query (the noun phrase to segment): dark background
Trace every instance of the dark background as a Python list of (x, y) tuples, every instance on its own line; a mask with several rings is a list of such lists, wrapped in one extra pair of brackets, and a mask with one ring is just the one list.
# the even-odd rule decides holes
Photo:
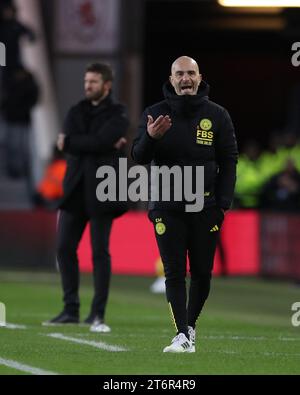
[(209, 84), (211, 88), (210, 98), (228, 109), (233, 119), (237, 132), (240, 149), (248, 139), (254, 139), (266, 147), (270, 134), (276, 131), (282, 133), (289, 130), (299, 135), (300, 131), (296, 119), (295, 111), (300, 111), (299, 101), (300, 68), (293, 67), (291, 63), (292, 52), (291, 48), (293, 43), (300, 40), (300, 9), (288, 9), (277, 12), (264, 10), (255, 12), (247, 10), (241, 11), (221, 7), (213, 1), (152, 1), (146, 1), (145, 10), (144, 73), (144, 106), (162, 99), (162, 85), (169, 75), (171, 63), (180, 55), (189, 55), (197, 60), (203, 77)]

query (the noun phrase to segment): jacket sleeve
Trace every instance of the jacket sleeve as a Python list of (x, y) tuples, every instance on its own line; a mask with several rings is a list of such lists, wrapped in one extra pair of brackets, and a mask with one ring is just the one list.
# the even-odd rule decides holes
[(216, 201), (218, 206), (224, 209), (229, 209), (232, 203), (236, 179), (236, 167), (238, 159), (238, 150), (233, 123), (232, 122), (229, 114), (224, 108), (222, 115), (222, 121), (219, 135), (217, 139), (216, 150), (216, 156), (219, 170), (217, 178), (216, 193)]
[(134, 161), (139, 164), (146, 164), (150, 163), (153, 158), (157, 141), (150, 136), (147, 131), (147, 127), (149, 111), (146, 109), (142, 115), (140, 123), (138, 129), (138, 134), (135, 140), (134, 140), (131, 152), (131, 155)]
[(114, 150), (114, 145), (120, 138), (125, 136), (129, 123), (124, 105), (117, 105), (111, 116), (103, 125), (96, 134), (86, 134), (74, 133), (72, 132), (76, 126), (72, 117), (72, 111), (68, 114), (65, 124), (65, 131), (66, 137), (65, 141), (64, 152), (76, 155), (88, 153), (93, 154), (103, 154)]

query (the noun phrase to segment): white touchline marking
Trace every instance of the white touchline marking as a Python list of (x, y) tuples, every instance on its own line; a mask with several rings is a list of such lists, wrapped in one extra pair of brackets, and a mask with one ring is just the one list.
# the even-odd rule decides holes
[[(262, 341), (271, 341), (294, 342), (300, 342), (300, 338), (286, 337), (276, 337), (270, 338), (272, 337), (258, 336), (248, 336), (226, 335), (211, 335), (205, 336), (203, 335), (198, 337), (199, 339), (212, 340), (226, 340), (241, 341), (245, 340)], [(133, 334), (128, 332), (125, 336), (130, 338), (133, 337), (145, 338), (149, 336), (147, 334), (137, 333)], [(82, 338), (83, 337), (88, 337), (91, 335), (88, 333), (72, 333), (72, 335), (78, 336)], [(111, 334), (109, 338), (118, 338), (121, 336), (116, 334)], [(169, 335), (159, 335), (158, 337), (162, 339), (169, 338)]]
[(247, 352), (245, 353), (236, 351), (226, 350), (218, 350), (212, 351), (214, 350), (205, 351), (205, 352), (210, 353), (228, 354), (237, 355), (244, 355), (253, 356), (251, 355), (258, 356), (256, 355), (271, 357), (283, 356), (288, 357), (300, 357), (300, 353), (290, 353), (270, 352)]
[(298, 338), (281, 337), (280, 336), (278, 340), (283, 341), (300, 341), (300, 337)]
[(268, 339), (262, 336), (258, 337), (244, 336), (228, 336), (220, 335), (216, 336), (210, 335), (208, 336), (199, 336), (202, 338), (210, 340), (226, 340), (224, 339), (231, 340), (268, 340)]
[(28, 328), (24, 325), (22, 325), (14, 324), (6, 323), (6, 325), (2, 327), (5, 329), (15, 330), (19, 329), (24, 330)]
[(210, 340), (243, 340), (264, 341), (300, 341), (300, 336), (299, 338), (279, 337), (278, 338), (274, 337), (274, 338), (262, 336), (257, 336), (259, 337), (253, 336), (238, 336), (230, 335), (232, 336), (224, 335), (210, 335), (208, 336), (199, 336), (199, 338)]
[(58, 375), (58, 373), (52, 372), (37, 368), (27, 365), (11, 360), (4, 359), (0, 358), (0, 365), (6, 366), (6, 367), (14, 369), (34, 375)]
[(120, 352), (129, 351), (129, 350), (122, 347), (106, 344), (108, 343), (91, 341), (76, 338), (63, 335), (64, 334), (56, 333), (45, 335), (48, 337), (54, 338), (76, 343), (78, 344), (87, 345), (100, 349), (102, 349), (106, 351), (115, 352)]
[(290, 357), (288, 356), (296, 357), (300, 357), (300, 353), (289, 353), (273, 352), (265, 352), (261, 353), (262, 355), (267, 356), (285, 356)]

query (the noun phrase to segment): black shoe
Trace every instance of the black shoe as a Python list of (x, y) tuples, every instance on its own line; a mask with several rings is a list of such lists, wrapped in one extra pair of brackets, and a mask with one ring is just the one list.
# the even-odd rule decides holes
[(85, 325), (86, 324), (91, 325), (96, 321), (104, 321), (99, 317), (100, 316), (94, 313), (90, 313), (87, 318), (83, 321)]
[(43, 326), (48, 326), (60, 324), (78, 324), (79, 322), (79, 316), (75, 314), (71, 314), (67, 312), (63, 311), (62, 313), (50, 320), (43, 323)]

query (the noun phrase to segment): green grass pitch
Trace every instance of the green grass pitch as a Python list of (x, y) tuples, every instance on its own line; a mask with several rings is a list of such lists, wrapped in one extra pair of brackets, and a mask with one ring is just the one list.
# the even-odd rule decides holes
[[(58, 275), (52, 273), (48, 274), (8, 272), (1, 271), (0, 276), (0, 301), (6, 305), (8, 323), (23, 325), (23, 329), (0, 328), (0, 374), (29, 374), (4, 365), (1, 361), (7, 360), (59, 374), (91, 374), (95, 375), (136, 374), (173, 374), (300, 374), (300, 327), (293, 327), (291, 323), (292, 312), (291, 307), (293, 303), (300, 301), (300, 288), (290, 283), (274, 282), (251, 278), (214, 278), (210, 296), (197, 326), (196, 354), (162, 354), (162, 348), (169, 344), (174, 334), (174, 330), (165, 296), (153, 294), (148, 290), (154, 278), (113, 276), (110, 297), (107, 312), (107, 322), (112, 328), (111, 334), (96, 334), (89, 332), (89, 327), (81, 325), (74, 325), (51, 327), (43, 327), (40, 323), (59, 313), (62, 308), (60, 282)], [(81, 320), (85, 317), (88, 311), (92, 294), (92, 281), (90, 276), (81, 276)], [(117, 346), (127, 350), (120, 352), (114, 352), (95, 347), (99, 342), (112, 346)], [(47, 336), (54, 333), (65, 337), (61, 339)], [(76, 339), (77, 343), (67, 341), (66, 338)]]

